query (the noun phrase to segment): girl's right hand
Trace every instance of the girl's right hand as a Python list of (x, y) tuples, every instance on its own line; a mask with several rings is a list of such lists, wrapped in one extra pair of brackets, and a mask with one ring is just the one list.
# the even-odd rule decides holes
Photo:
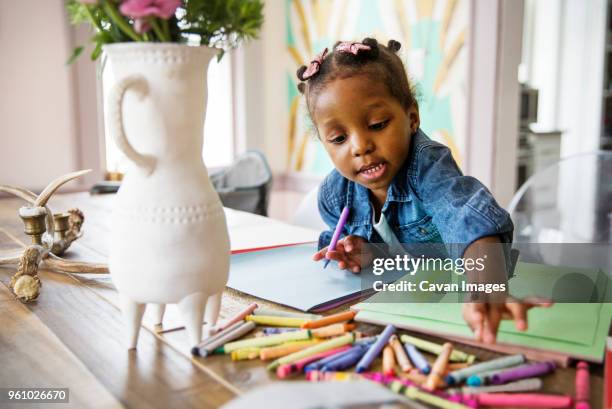
[(328, 252), (328, 247), (323, 248), (313, 255), (313, 261), (319, 261), (323, 259), (337, 260), (339, 269), (347, 269), (355, 273), (359, 273), (363, 267), (368, 266), (372, 261), (373, 255), (370, 249), (366, 245), (367, 241), (359, 236), (349, 235), (337, 241), (336, 249)]

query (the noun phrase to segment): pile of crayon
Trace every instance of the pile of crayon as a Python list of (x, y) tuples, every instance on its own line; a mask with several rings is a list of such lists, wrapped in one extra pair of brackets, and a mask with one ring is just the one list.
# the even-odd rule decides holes
[[(543, 386), (540, 377), (555, 371), (555, 362), (528, 363), (523, 355), (511, 355), (475, 364), (475, 356), (456, 349), (451, 343), (439, 344), (404, 334), (399, 336), (393, 326), (388, 324), (378, 336), (364, 337), (354, 331), (354, 324), (350, 323), (356, 313), (349, 311), (324, 317), (308, 314), (267, 311), (253, 304), (220, 327), (217, 333), (192, 349), (192, 354), (203, 357), (213, 354), (229, 354), (233, 360), (271, 360), (267, 367), (281, 379), (304, 373), (309, 381), (340, 381), (356, 379), (365, 379), (383, 384), (395, 392), (414, 400), (445, 409), (497, 407), (568, 408), (575, 402), (577, 409), (589, 409), (589, 375), (587, 363), (578, 363), (575, 396), (532, 393)], [(382, 356), (382, 372), (372, 371), (378, 356)], [(255, 337), (237, 340), (256, 329), (257, 325), (261, 326)], [(420, 351), (437, 356), (431, 364)], [(354, 366), (356, 372), (346, 372)]]

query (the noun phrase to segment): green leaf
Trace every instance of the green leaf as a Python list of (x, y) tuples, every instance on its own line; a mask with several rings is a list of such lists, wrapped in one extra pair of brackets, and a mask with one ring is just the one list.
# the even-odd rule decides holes
[(66, 65), (70, 65), (80, 56), (84, 49), (84, 46), (79, 46), (74, 49), (72, 54), (68, 60), (67, 59)]
[(97, 43), (96, 46), (92, 52), (91, 56), (90, 57), (92, 61), (94, 61), (99, 57), (102, 52), (102, 43)]

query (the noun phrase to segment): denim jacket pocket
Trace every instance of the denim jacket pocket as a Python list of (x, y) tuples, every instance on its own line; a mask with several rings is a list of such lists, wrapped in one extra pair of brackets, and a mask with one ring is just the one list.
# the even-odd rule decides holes
[(402, 243), (421, 242), (441, 242), (442, 240), (439, 232), (432, 220), (431, 216), (427, 215), (420, 219), (420, 220), (403, 225), (397, 227), (400, 234), (398, 238)]

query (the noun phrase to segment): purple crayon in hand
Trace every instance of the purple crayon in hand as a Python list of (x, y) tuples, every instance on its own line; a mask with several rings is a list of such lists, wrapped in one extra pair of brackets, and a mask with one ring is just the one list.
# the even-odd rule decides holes
[(532, 364), (522, 365), (518, 367), (509, 369), (505, 371), (492, 375), (491, 382), (494, 385), (500, 385), (515, 380), (529, 378), (546, 374), (552, 372), (556, 367), (555, 363), (551, 361), (541, 362)]
[[(349, 211), (349, 207), (345, 206), (343, 209), (337, 224), (329, 246), (327, 252), (335, 251), (336, 247), (338, 241), (345, 224), (348, 218)], [(324, 266), (324, 269), (329, 265), (330, 259), (326, 259)]]

